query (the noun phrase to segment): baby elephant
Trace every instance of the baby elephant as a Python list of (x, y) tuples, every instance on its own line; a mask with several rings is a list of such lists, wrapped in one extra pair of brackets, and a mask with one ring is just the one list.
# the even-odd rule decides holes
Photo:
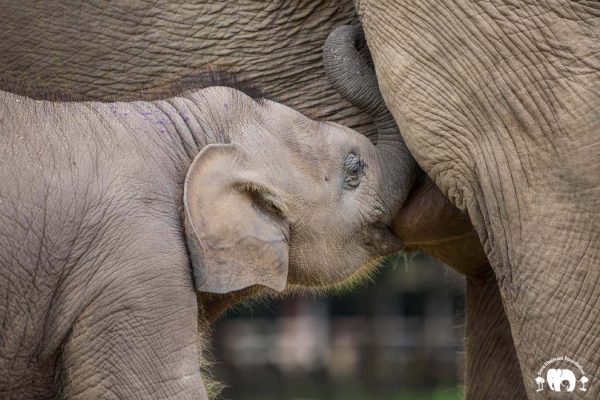
[(389, 221), (409, 192), (396, 146), (401, 146), (397, 131), (384, 129), (375, 147), (363, 136), (339, 125), (313, 121), (279, 103), (251, 97), (228, 87), (212, 87), (164, 100), (123, 103), (84, 103), (40, 101), (0, 92), (0, 394), (1, 398), (36, 399), (62, 397), (69, 399), (206, 399), (199, 366), (198, 315), (204, 304), (197, 302), (197, 293), (224, 294), (257, 287), (281, 291), (290, 286), (327, 286), (367, 273), (380, 257), (400, 249), (400, 242), (388, 230)]

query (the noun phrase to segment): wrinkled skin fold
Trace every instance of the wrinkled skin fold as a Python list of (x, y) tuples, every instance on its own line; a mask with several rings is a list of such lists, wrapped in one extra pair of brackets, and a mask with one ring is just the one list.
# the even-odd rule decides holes
[[(600, 61), (596, 55), (600, 50), (600, 10), (596, 2), (477, 2), (451, 1), (358, 2), (358, 8), (384, 99), (399, 126), (409, 151), (455, 207), (469, 215), (490, 262), (513, 338), (519, 366), (513, 366), (499, 355), (481, 352), (473, 362), (503, 370), (520, 369), (522, 386), (510, 380), (514, 373), (499, 375), (497, 382), (481, 382), (480, 391), (467, 392), (471, 398), (554, 398), (548, 389), (538, 392), (535, 377), (545, 361), (564, 354), (580, 363), (592, 377), (600, 374), (598, 354), (600, 325), (595, 312), (599, 298), (600, 254), (600, 139)], [(587, 392), (572, 392), (573, 398), (596, 398), (600, 392), (600, 386), (590, 387)], [(569, 368), (556, 362), (554, 369)]]

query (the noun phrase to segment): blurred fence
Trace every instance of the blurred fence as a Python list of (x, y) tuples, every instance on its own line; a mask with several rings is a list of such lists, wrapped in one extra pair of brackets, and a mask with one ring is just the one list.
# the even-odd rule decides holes
[(330, 297), (292, 297), (230, 312), (216, 327), (213, 333), (213, 354), (216, 360), (216, 377), (228, 385), (223, 394), (223, 398), (234, 400), (259, 399), (263, 400), (280, 399), (408, 399), (418, 398), (455, 399), (461, 373), (464, 299), (464, 280), (448, 268), (422, 254), (406, 259), (400, 256), (388, 261), (376, 281), (344, 294)]

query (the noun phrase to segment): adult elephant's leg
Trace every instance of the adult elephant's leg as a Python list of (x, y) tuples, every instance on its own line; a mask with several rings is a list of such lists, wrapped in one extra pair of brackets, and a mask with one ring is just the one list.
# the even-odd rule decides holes
[(478, 277), (467, 277), (467, 313), (465, 345), (466, 349), (465, 394), (467, 400), (485, 399), (490, 400), (513, 400), (526, 398), (526, 393), (508, 319), (505, 312), (495, 276), (488, 265), (488, 273)]
[[(600, 320), (599, 316), (600, 294), (600, 230), (598, 224), (599, 212), (592, 214), (573, 212), (568, 205), (550, 205), (546, 203), (535, 211), (539, 214), (523, 225), (522, 238), (523, 244), (516, 249), (513, 263), (508, 265), (497, 264), (496, 271), (500, 284), (501, 293), (510, 322), (529, 398), (538, 399), (548, 398), (548, 391), (536, 392), (535, 379), (546, 378), (547, 368), (564, 368), (575, 372), (578, 380), (584, 377), (592, 381), (600, 375)], [(581, 384), (577, 383), (576, 391), (571, 394), (572, 398), (600, 398), (600, 385), (590, 385), (586, 392), (581, 391)], [(543, 364), (556, 357), (566, 357), (578, 363), (583, 369), (569, 361), (554, 362), (545, 369)], [(584, 161), (586, 157), (583, 152), (580, 156)]]

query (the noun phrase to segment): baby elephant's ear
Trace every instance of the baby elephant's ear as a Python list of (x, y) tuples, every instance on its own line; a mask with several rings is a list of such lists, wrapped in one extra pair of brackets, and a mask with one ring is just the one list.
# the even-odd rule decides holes
[(285, 217), (285, 207), (251, 159), (238, 146), (230, 144), (207, 145), (197, 156), (187, 172), (184, 189), (185, 229), (188, 248), (190, 253), (196, 291), (223, 294), (256, 285), (262, 285), (281, 292), (286, 287), (288, 268), (288, 248), (289, 226)]

